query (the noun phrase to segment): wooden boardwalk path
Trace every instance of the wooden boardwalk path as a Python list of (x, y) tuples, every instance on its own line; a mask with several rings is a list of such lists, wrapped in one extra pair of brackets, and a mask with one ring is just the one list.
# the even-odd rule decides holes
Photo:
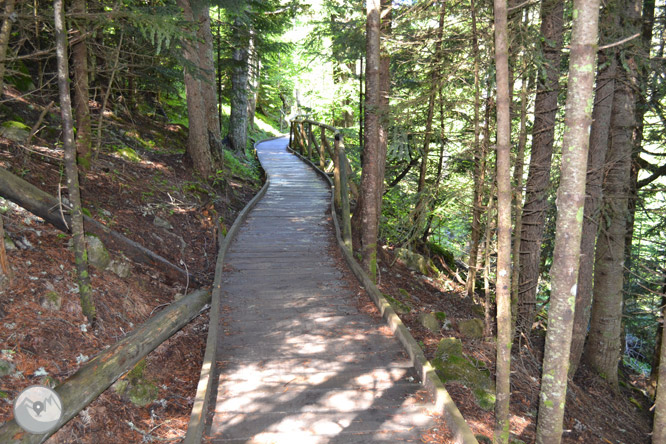
[(278, 139), (257, 145), (259, 158), (271, 181), (267, 193), (251, 212), (228, 251), (223, 279), (215, 382), (205, 433), (209, 443), (276, 443), (285, 444), (421, 442), (420, 435), (433, 424), (424, 404), (420, 404), (413, 395), (422, 388), (399, 343), (381, 322), (359, 312), (353, 291), (344, 286), (340, 269), (329, 252), (336, 247), (330, 216), (330, 188), (314, 171), (286, 150), (287, 139)]

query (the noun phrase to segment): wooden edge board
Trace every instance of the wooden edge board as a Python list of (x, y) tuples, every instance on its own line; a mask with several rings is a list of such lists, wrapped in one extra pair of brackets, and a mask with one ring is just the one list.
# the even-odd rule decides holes
[[(333, 198), (331, 198), (331, 209), (337, 242), (345, 260), (358, 281), (366, 290), (394, 334), (399, 340), (408, 354), (415, 369), (421, 378), (422, 384), (434, 398), (436, 411), (442, 413), (447, 425), (452, 433), (456, 444), (479, 444), (477, 440), (432, 365), (426, 358), (422, 350), (405, 325), (373, 282), (353, 257), (352, 253), (346, 246), (342, 238)], [(329, 176), (318, 168), (315, 164), (289, 147), (290, 151), (310, 166), (332, 186), (334, 186)]]
[[(231, 243), (236, 236), (242, 224), (247, 218), (249, 213), (265, 194), (270, 184), (270, 180), (267, 175), (265, 184), (260, 190), (238, 215), (220, 245), (217, 258), (215, 276), (212, 291), (208, 334), (201, 372), (186, 434), (183, 444), (197, 444), (201, 442), (205, 426), (205, 421), (214, 379), (215, 361), (218, 339), (218, 316), (220, 311), (221, 287), (221, 278), (225, 256)], [(254, 149), (260, 143), (281, 138), (281, 137), (270, 138), (254, 143)]]

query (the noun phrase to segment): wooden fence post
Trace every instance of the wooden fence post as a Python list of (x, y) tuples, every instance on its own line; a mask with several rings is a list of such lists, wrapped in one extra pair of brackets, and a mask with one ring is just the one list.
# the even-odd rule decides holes
[(344, 168), (344, 164), (341, 159), (340, 152), (339, 133), (336, 132), (334, 135), (334, 152), (332, 157), (334, 164), (334, 203), (337, 210), (341, 211), (342, 200), (341, 183), (341, 172)]
[(299, 150), (301, 155), (305, 155), (305, 146), (306, 138), (303, 121), (299, 122)]
[(325, 162), (325, 150), (326, 136), (325, 131), (326, 131), (324, 127), (320, 127), (321, 135), (321, 142), (319, 148), (319, 162), (320, 168), (323, 172), (325, 168), (326, 167)]
[(312, 123), (308, 121), (307, 134), (307, 148), (308, 154), (307, 156), (311, 161), (312, 157), (312, 140), (311, 142), (312, 136)]
[[(342, 219), (342, 234), (343, 240), (348, 249), (352, 251), (350, 208), (348, 185), (348, 178), (346, 166), (346, 156), (341, 134), (337, 133), (335, 135), (335, 150), (338, 155), (338, 160), (336, 168), (338, 172), (340, 191), (341, 217)], [(336, 198), (338, 185), (336, 182)]]
[(294, 126), (294, 121), (291, 121), (290, 123), (289, 130), (290, 128), (289, 139), (289, 147), (293, 149), (293, 144)]

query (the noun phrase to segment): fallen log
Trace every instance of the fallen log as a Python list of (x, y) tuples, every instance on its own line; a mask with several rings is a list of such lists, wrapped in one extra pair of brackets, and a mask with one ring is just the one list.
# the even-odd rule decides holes
[(64, 382), (55, 388), (62, 401), (62, 417), (54, 431), (46, 434), (31, 434), (20, 428), (14, 419), (0, 426), (0, 444), (37, 444), (43, 442), (87, 406), (118, 379), (130, 370), (144, 357), (197, 316), (212, 297), (209, 289), (199, 289), (172, 304), (139, 326), (126, 337), (95, 357)]
[[(10, 200), (30, 212), (43, 219), (62, 231), (69, 233), (70, 222), (69, 209), (56, 198), (43, 191), (26, 181), (12, 174), (5, 169), (0, 168), (0, 196)], [(152, 266), (157, 268), (164, 272), (167, 277), (174, 281), (188, 282), (188, 273), (164, 258), (91, 218), (84, 215), (84, 226), (86, 233), (91, 233), (100, 238), (107, 248), (113, 251), (122, 253), (135, 262)], [(189, 274), (189, 283), (197, 281)]]

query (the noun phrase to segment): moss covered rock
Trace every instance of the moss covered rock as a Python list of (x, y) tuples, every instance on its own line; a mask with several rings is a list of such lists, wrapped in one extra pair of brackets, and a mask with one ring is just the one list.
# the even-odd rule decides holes
[(482, 338), (483, 336), (484, 324), (483, 320), (474, 318), (475, 319), (462, 320), (458, 321), (458, 329), (460, 333), (466, 337), (471, 338)]
[(56, 311), (61, 309), (62, 303), (62, 296), (55, 291), (48, 291), (44, 293), (40, 299), (40, 304), (43, 308)]
[(437, 373), (444, 382), (457, 382), (472, 390), (478, 405), (485, 410), (490, 410), (494, 407), (495, 401), (495, 387), (489, 371), (483, 367), (481, 363), (467, 358), (462, 352), (462, 344), (459, 338), (443, 338), (438, 346), (435, 357), (432, 361)]
[(151, 381), (144, 377), (144, 373), (146, 362), (144, 358), (127, 374), (125, 378), (116, 382), (113, 387), (116, 392), (123, 397), (139, 407), (143, 407), (150, 404), (156, 400), (159, 392), (158, 387)]
[(111, 258), (109, 253), (102, 242), (98, 237), (91, 235), (86, 235), (86, 240), (88, 256), (88, 263), (101, 270), (107, 269), (111, 261)]
[(439, 333), (441, 328), (441, 322), (434, 313), (421, 313), (418, 318), (420, 323), (427, 329), (434, 333)]
[(23, 143), (27, 140), (31, 130), (28, 126), (21, 122), (17, 121), (6, 121), (0, 125), (0, 135), (15, 142)]
[(13, 374), (16, 369), (15, 365), (12, 362), (5, 360), (0, 359), (0, 377), (9, 375)]
[(407, 267), (422, 274), (428, 274), (432, 267), (431, 262), (423, 256), (417, 253), (415, 253), (405, 248), (397, 248), (396, 251), (396, 255), (399, 260)]

